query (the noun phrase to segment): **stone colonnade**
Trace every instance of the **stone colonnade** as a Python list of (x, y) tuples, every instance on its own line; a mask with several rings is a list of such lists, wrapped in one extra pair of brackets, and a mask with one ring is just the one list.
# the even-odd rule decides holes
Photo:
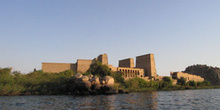
[(122, 72), (123, 77), (126, 78), (142, 77), (144, 76), (143, 71), (145, 70), (136, 68), (130, 68), (118, 67), (118, 71)]

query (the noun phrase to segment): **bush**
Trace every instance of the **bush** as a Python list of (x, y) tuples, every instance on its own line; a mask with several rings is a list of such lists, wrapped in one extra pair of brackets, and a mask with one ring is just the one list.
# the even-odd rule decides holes
[(120, 72), (113, 72), (109, 75), (113, 77), (116, 83), (119, 83), (124, 84), (124, 78), (122, 77), (122, 73)]
[(202, 82), (197, 82), (197, 86), (211, 86), (211, 83), (208, 81), (206, 80)]
[(162, 81), (159, 82), (159, 87), (160, 89), (172, 87), (172, 81), (170, 77), (163, 77)]
[(71, 70), (66, 70), (64, 71), (59, 73), (59, 75), (63, 75), (67, 77), (70, 77), (75, 75), (75, 71)]
[(172, 85), (172, 79), (171, 78), (166, 76), (165, 78), (164, 76), (162, 80), (167, 83), (167, 84)]
[(28, 74), (22, 74), (16, 71), (11, 73), (11, 69), (9, 68), (2, 68), (4, 69), (0, 69), (0, 95), (5, 95), (32, 94), (42, 94), (46, 95), (59, 94), (67, 94), (69, 91), (69, 85), (68, 85), (71, 78), (75, 73), (74, 71), (68, 70), (58, 73), (43, 73), (42, 71), (38, 71), (32, 72)]
[(125, 83), (125, 87), (129, 89), (140, 89), (145, 88), (149, 85), (148, 82), (141, 78), (131, 78), (133, 79), (126, 80)]
[(137, 78), (138, 82), (139, 89), (140, 88), (146, 88), (148, 86), (148, 82), (141, 78)]
[(172, 83), (172, 81), (170, 77), (166, 76), (165, 77), (164, 76), (162, 80), (169, 83)]
[(188, 82), (189, 86), (191, 86), (196, 87), (197, 85), (195, 81), (190, 81)]
[(181, 77), (181, 78), (177, 80), (177, 82), (179, 85), (186, 86), (186, 79), (183, 77)]
[(138, 89), (139, 88), (138, 81), (136, 78), (131, 78), (133, 79), (129, 79), (125, 81), (125, 87), (129, 89)]
[(154, 81), (150, 80), (148, 83), (148, 87), (155, 88), (153, 89), (158, 89), (159, 87), (159, 82), (158, 81)]
[(208, 81), (206, 80), (202, 82), (202, 85), (205, 86), (211, 86), (211, 83)]

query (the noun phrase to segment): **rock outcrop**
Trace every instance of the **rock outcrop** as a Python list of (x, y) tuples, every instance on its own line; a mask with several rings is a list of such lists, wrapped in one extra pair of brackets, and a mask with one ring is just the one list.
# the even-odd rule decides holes
[(97, 76), (93, 76), (87, 75), (89, 76), (84, 75), (84, 77), (82, 74), (78, 73), (73, 76), (74, 85), (72, 86), (72, 90), (73, 94), (110, 94), (114, 93), (112, 91), (114, 83), (114, 78), (110, 76), (106, 76), (102, 78), (96, 77)]
[(105, 76), (103, 79), (104, 85), (110, 88), (113, 88), (114, 82), (114, 78), (110, 76)]
[(193, 65), (188, 67), (187, 67), (184, 72), (191, 74), (200, 76), (211, 83), (213, 85), (220, 85), (220, 68), (208, 66), (206, 65)]

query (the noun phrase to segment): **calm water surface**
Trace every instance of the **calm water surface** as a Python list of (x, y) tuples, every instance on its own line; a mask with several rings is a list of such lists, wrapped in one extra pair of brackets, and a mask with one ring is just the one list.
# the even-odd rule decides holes
[(82, 96), (0, 96), (0, 110), (12, 110), (35, 109), (63, 109), (63, 110), (67, 109), (71, 110), (72, 109), (90, 109), (94, 110), (99, 109), (158, 109), (156, 110), (165, 109), (172, 110), (176, 109), (185, 110), (191, 109), (198, 110), (196, 109), (207, 110), (220, 110), (220, 89), (207, 89), (203, 90), (188, 90), (170, 91), (148, 92), (134, 93), (126, 94), (114, 95)]

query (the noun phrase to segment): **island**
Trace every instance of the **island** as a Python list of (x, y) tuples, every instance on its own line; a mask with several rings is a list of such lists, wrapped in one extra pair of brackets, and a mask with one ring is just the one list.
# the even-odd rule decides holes
[(115, 67), (109, 64), (108, 63), (108, 58), (107, 54), (100, 54), (97, 58), (91, 59), (78, 59), (76, 63), (54, 63), (42, 62), (42, 70), (36, 70), (36, 68), (33, 72), (26, 74), (22, 74), (17, 71), (11, 71), (11, 68), (0, 68), (0, 95), (86, 95), (113, 94), (135, 92), (145, 91), (168, 90), (198, 89), (213, 88), (219, 88), (220, 80), (220, 68), (214, 67), (203, 65), (194, 65), (187, 67), (185, 71), (173, 72), (170, 73), (170, 76), (161, 76), (157, 74), (156, 69), (155, 63), (154, 54), (149, 54), (138, 56), (136, 58), (136, 65), (134, 65), (134, 59), (130, 58), (119, 60), (119, 67)]

